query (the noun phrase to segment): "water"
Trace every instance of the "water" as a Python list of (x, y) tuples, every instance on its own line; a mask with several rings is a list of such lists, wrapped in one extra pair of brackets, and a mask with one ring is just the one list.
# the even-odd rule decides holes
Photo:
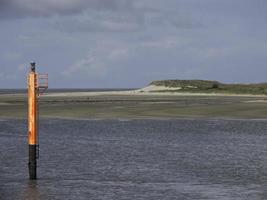
[(267, 199), (267, 121), (247, 120), (134, 120), (130, 121), (118, 120), (42, 120), (40, 126), (40, 158), (38, 162), (38, 181), (28, 181), (27, 156), (28, 151), (27, 140), (27, 123), (23, 120), (0, 121), (0, 199), (19, 199), (23, 200), (56, 199), (91, 199), (122, 200), (149, 199), (153, 200), (172, 199), (224, 199), (242, 200)]

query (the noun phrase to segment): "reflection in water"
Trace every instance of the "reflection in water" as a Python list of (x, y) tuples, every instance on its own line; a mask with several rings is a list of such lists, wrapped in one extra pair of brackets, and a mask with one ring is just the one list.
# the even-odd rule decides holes
[(30, 180), (26, 186), (26, 187), (23, 197), (24, 195), (24, 200), (41, 200), (40, 195), (40, 194), (38, 186), (38, 182), (35, 180)]

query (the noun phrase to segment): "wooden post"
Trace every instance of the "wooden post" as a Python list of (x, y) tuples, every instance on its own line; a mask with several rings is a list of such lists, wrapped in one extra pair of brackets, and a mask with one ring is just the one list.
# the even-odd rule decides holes
[(29, 155), (29, 161), (28, 165), (29, 169), (29, 177), (32, 181), (33, 180), (37, 179), (37, 164), (38, 144), (38, 95), (39, 91), (38, 84), (37, 75), (35, 71), (35, 63), (31, 63), (31, 70), (28, 76), (28, 135)]

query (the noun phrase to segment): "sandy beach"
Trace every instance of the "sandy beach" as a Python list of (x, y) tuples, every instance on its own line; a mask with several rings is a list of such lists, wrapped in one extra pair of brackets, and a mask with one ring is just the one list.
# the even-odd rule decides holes
[(161, 86), (149, 85), (149, 86), (142, 88), (134, 90), (122, 91), (109, 91), (79, 92), (69, 92), (51, 93), (43, 94), (47, 97), (77, 97), (82, 96), (86, 97), (89, 96), (110, 95), (125, 95), (129, 96), (133, 95), (138, 96), (145, 96), (143, 95), (150, 96), (201, 96), (226, 96), (247, 97), (267, 97), (266, 95), (243, 94), (237, 94), (217, 93), (201, 93), (193, 92), (195, 93), (189, 92), (177, 92), (182, 88), (178, 87), (169, 87)]
[[(221, 118), (254, 119), (267, 119), (266, 96), (260, 95), (220, 94), (191, 93), (165, 92), (157, 92), (157, 89), (163, 88), (149, 88), (125, 91), (75, 92), (48, 92), (40, 97), (40, 117), (51, 118), (86, 119), (138, 119), (142, 118), (146, 119), (193, 118)], [(23, 94), (12, 94), (0, 95), (0, 119), (11, 118), (27, 118), (27, 94)]]

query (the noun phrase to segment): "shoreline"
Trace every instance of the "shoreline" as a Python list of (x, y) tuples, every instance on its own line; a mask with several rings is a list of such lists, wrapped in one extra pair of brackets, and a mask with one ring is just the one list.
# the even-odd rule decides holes
[[(40, 118), (91, 119), (120, 119), (124, 120), (141, 119), (181, 119), (185, 118), (194, 119), (246, 119), (267, 119), (267, 96), (259, 95), (217, 94), (195, 93), (173, 93), (143, 92), (136, 90), (132, 91), (119, 91), (97, 92), (75, 92), (49, 93), (40, 97)], [(7, 118), (27, 119), (27, 94), (12, 94), (4, 95), (3, 93), (0, 97), (0, 119)]]
[[(128, 90), (114, 91), (99, 91), (79, 92), (55, 92), (49, 93), (49, 89), (48, 88), (48, 92), (42, 95), (42, 97), (84, 97), (97, 96), (108, 95), (113, 96), (111, 95), (117, 96), (121, 95), (122, 96), (208, 96), (237, 97), (266, 97), (267, 99), (267, 95), (251, 94), (246, 94), (218, 93), (212, 93), (192, 92), (176, 92), (178, 91), (173, 92), (170, 90), (166, 90), (166, 92), (160, 92), (152, 90), (146, 90), (140, 89), (132, 90)], [(14, 96), (23, 97), (27, 95), (27, 93), (15, 93), (11, 94), (0, 94), (0, 97), (10, 97)]]
[[(40, 119), (43, 120), (64, 120), (83, 121), (126, 121), (145, 120), (167, 121), (170, 120), (192, 120), (215, 121), (267, 121), (267, 117), (265, 118), (248, 118), (228, 117), (214, 117), (198, 116), (200, 117), (195, 116), (189, 117), (191, 116), (185, 117), (136, 117), (128, 117), (122, 118), (124, 117), (114, 118), (109, 118), (105, 117), (99, 118), (77, 117), (73, 117), (53, 116), (41, 116)], [(27, 120), (27, 118), (23, 117), (24, 118), (16, 117), (9, 117), (1, 116), (0, 118), (0, 122), (2, 121), (15, 120)]]
[(143, 92), (137, 91), (131, 90), (133, 91), (113, 91), (85, 92), (72, 92), (48, 93), (43, 96), (48, 97), (80, 97), (85, 96), (83, 97), (91, 96), (110, 95), (119, 95), (132, 96), (130, 95), (137, 96), (185, 96), (220, 96), (225, 97), (223, 96), (236, 97), (266, 97), (267, 99), (267, 95), (263, 95), (245, 94), (237, 94), (217, 93), (200, 93), (180, 92)]

